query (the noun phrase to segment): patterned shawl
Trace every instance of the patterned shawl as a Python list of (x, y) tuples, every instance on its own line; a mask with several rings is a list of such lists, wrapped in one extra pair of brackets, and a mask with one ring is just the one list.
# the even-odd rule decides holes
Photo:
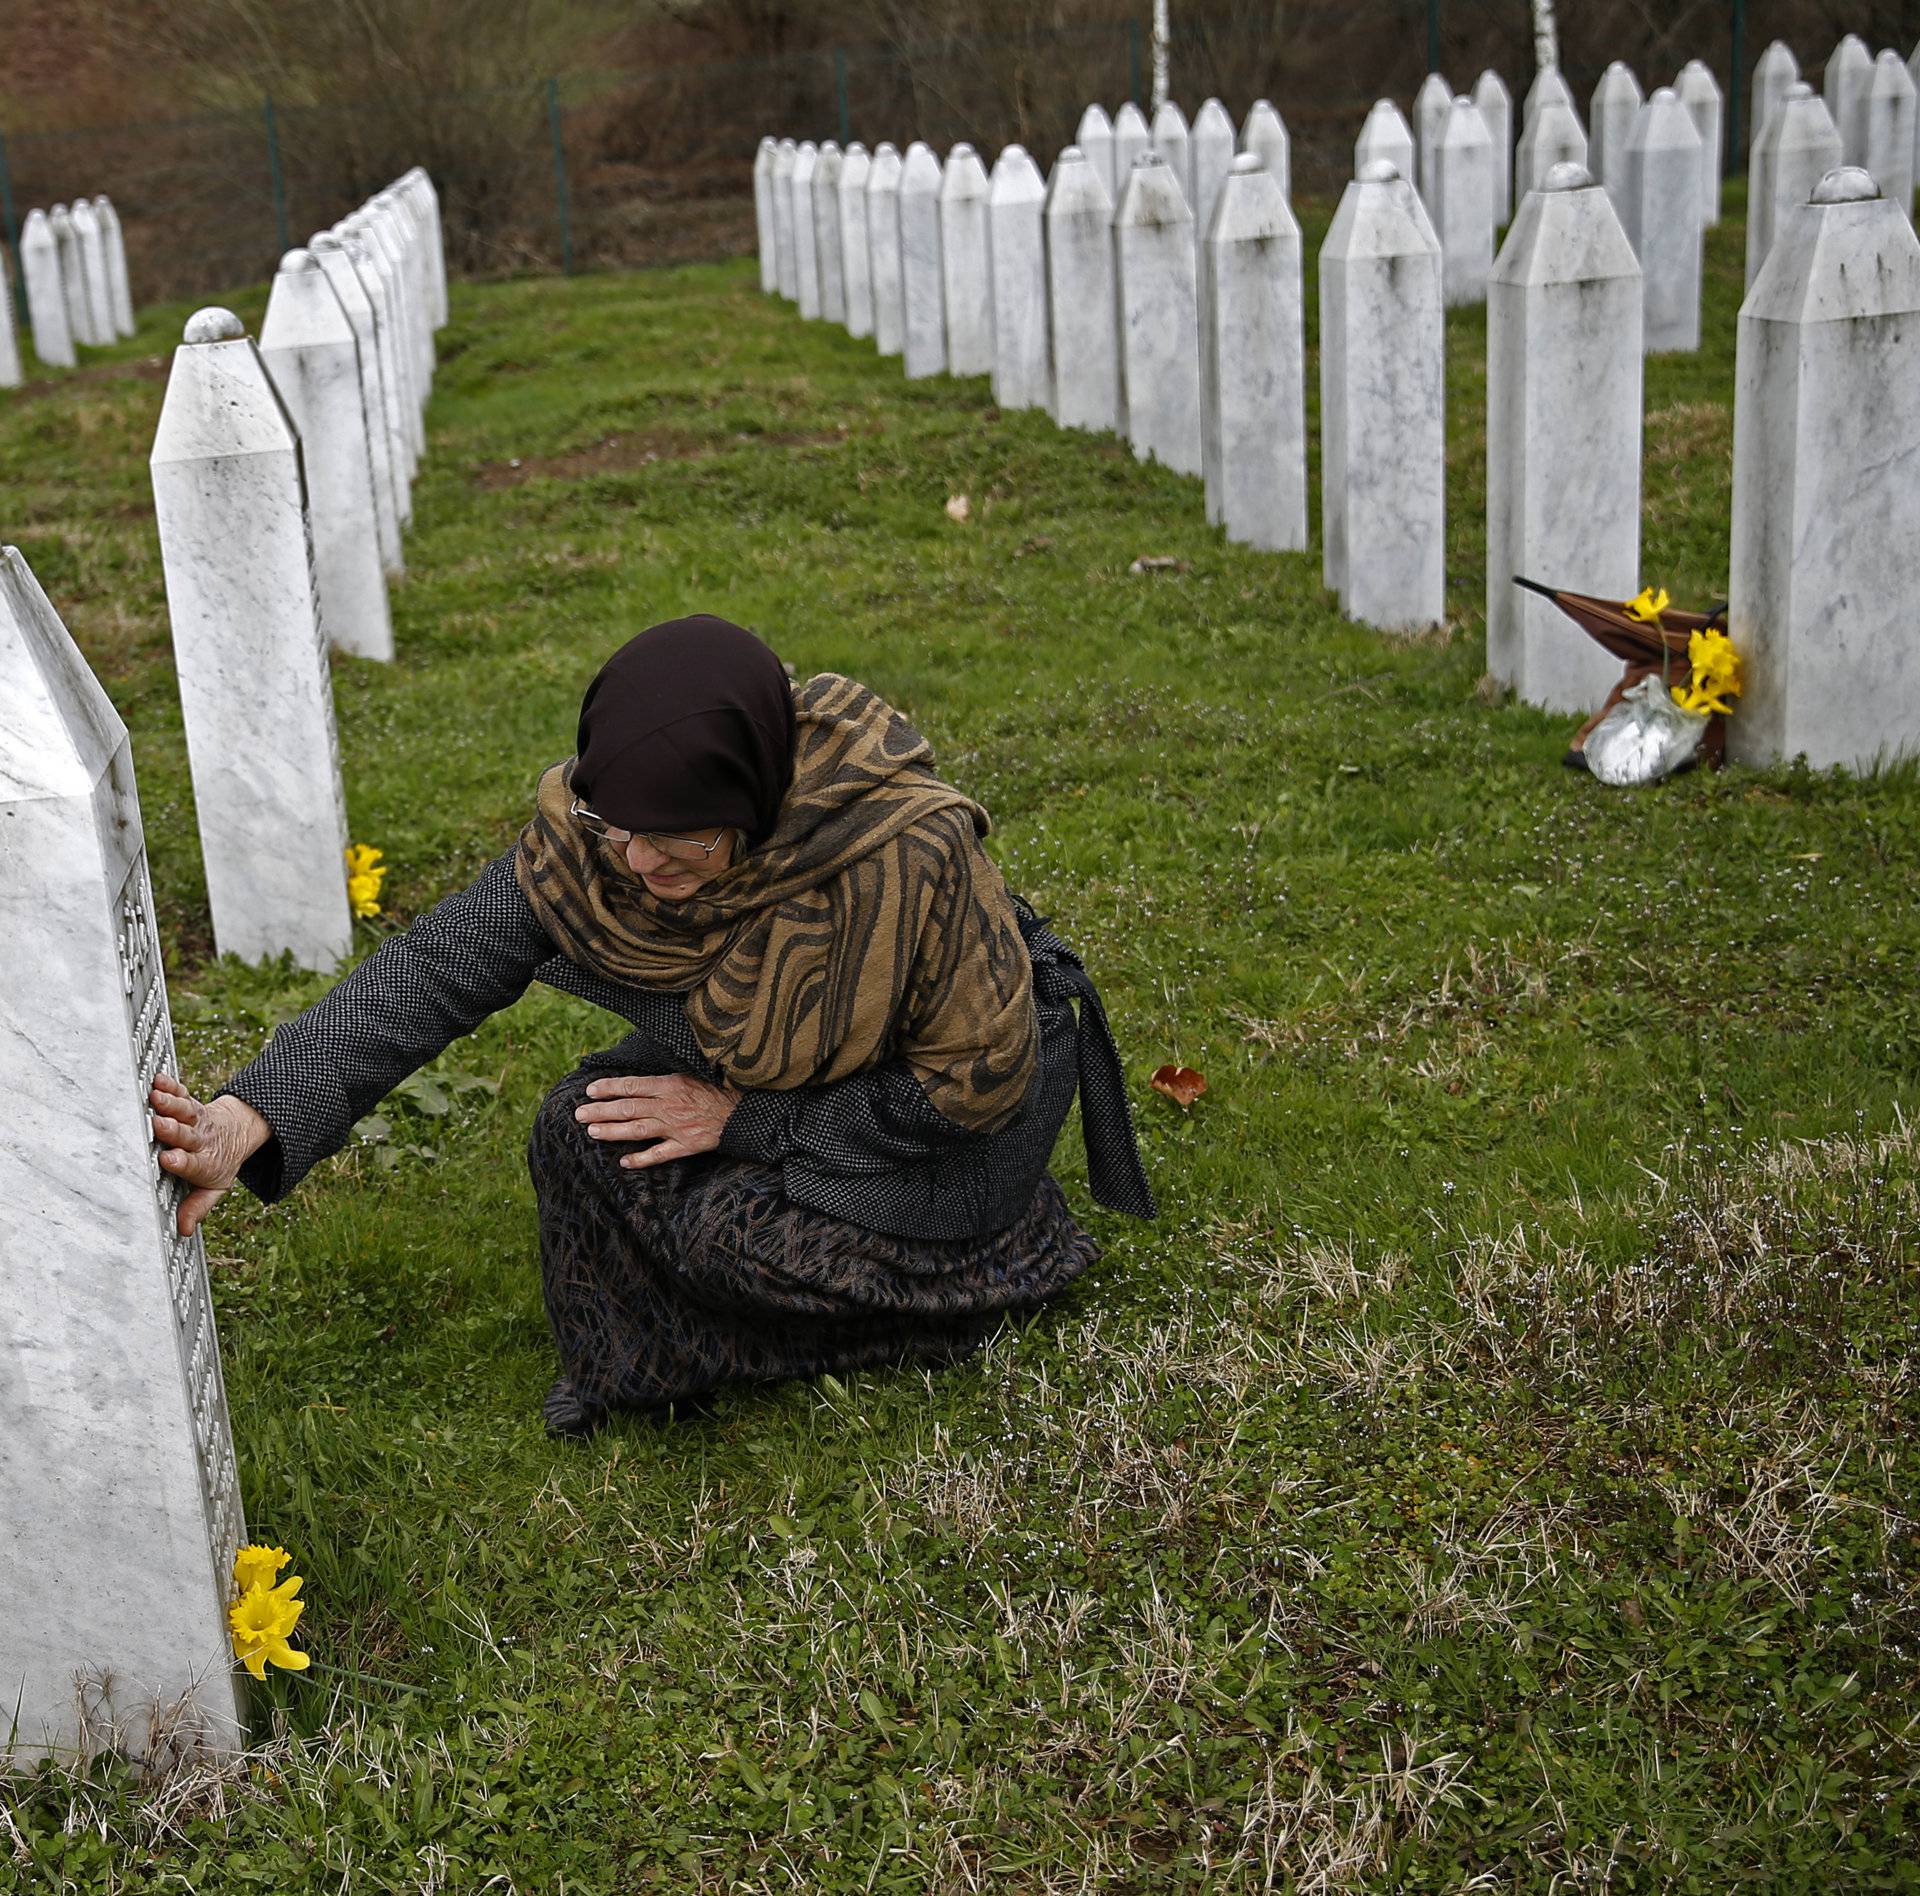
[(985, 811), (933, 774), (930, 746), (902, 717), (858, 682), (824, 673), (795, 689), (796, 741), (793, 778), (772, 836), (685, 900), (652, 897), (613, 844), (589, 834), (569, 815), (571, 759), (542, 774), (535, 814), (520, 836), (515, 865), (519, 884), (557, 947), (577, 965), (622, 983), (684, 994), (688, 1020), (705, 1055), (738, 1087), (776, 1090), (839, 1080), (893, 1056), (906, 1060), (934, 1106), (969, 1130), (998, 1131), (1023, 1103), (1038, 1057), (1031, 961), (1000, 874), (977, 841), (989, 828)]

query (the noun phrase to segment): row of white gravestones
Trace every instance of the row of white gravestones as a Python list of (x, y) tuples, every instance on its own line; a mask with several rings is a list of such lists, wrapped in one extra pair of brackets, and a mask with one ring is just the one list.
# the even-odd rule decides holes
[(156, 516), (216, 949), (251, 961), (287, 952), (303, 967), (329, 969), (350, 949), (345, 810), (328, 658), (330, 641), (381, 658), (393, 650), (380, 557), (387, 511), (380, 498), (383, 466), (396, 522), (423, 436), (419, 424), (446, 298), (437, 205), (425, 174), (416, 170), (281, 265), (258, 349), (231, 312), (205, 309), (191, 319), (174, 358), (150, 460)]
[[(1920, 43), (1905, 61), (1890, 47), (1873, 57), (1858, 36), (1846, 35), (1835, 49), (1822, 74), (1822, 101), (1840, 143), (1843, 162), (1869, 170), (1888, 199), (1904, 211), (1911, 211), (1913, 187), (1920, 176), (1920, 111), (1914, 103), (1920, 92)], [(1754, 67), (1750, 140), (1756, 155), (1771, 116), (1802, 76), (1791, 50), (1778, 40), (1769, 44)]]
[(77, 361), (76, 345), (106, 346), (135, 332), (123, 227), (109, 199), (104, 196), (30, 211), (21, 232), (19, 247), (34, 353), (46, 367), (73, 367)]
[[(955, 146), (944, 165), (917, 140), (902, 160), (890, 144), (839, 153), (838, 201), (827, 198), (818, 180), (827, 150), (765, 140), (755, 162), (762, 285), (808, 306), (830, 307), (832, 266), (819, 261), (836, 248), (843, 282), (850, 279), (848, 259), (864, 239), (874, 341), (882, 353), (901, 353), (907, 376), (987, 372), (1000, 406), (1044, 408), (1063, 425), (1125, 432), (1138, 455), (1205, 478), (1209, 513), (1233, 538), (1273, 549), (1306, 545), (1304, 347), (1298, 227), (1258, 149), (1232, 157), (1214, 195), (1214, 226), (1198, 246), (1176, 166), (1147, 143), (1134, 160), (1119, 207), (1111, 206), (1099, 170), (1077, 146), (1063, 151), (1048, 183), (1022, 147), (1005, 147), (989, 175), (970, 146)], [(1276, 114), (1256, 108), (1247, 121), (1249, 139), (1285, 138)], [(810, 224), (816, 297), (806, 296), (807, 245), (796, 236)], [(855, 299), (841, 319), (859, 334)], [(845, 185), (850, 162), (862, 181), (856, 193)]]
[(0, 1082), (35, 1134), (0, 1140), (0, 1439), (8, 1529), (0, 1537), (0, 1771), (49, 1754), (71, 1761), (114, 1750), (161, 1769), (241, 1742), (242, 1716), (225, 1624), (229, 1572), (244, 1529), (202, 1241), (177, 1235), (178, 1184), (157, 1167), (146, 1098), (156, 1071), (177, 1072), (128, 734), (16, 548), (0, 548), (0, 935), (7, 943), (9, 978), (0, 985)]

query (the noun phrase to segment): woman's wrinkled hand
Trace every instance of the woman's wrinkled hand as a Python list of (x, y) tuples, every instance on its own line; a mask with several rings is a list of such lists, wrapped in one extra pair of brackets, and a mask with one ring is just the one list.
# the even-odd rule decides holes
[(161, 1147), (159, 1161), (163, 1169), (189, 1187), (177, 1209), (177, 1225), (181, 1236), (191, 1236), (223, 1195), (236, 1181), (243, 1163), (272, 1136), (268, 1122), (252, 1108), (231, 1094), (203, 1104), (169, 1075), (157, 1074), (149, 1096), (153, 1136)]
[(621, 1157), (622, 1167), (639, 1168), (715, 1150), (740, 1096), (735, 1090), (709, 1084), (687, 1075), (658, 1076), (613, 1076), (595, 1079), (587, 1086), (585, 1102), (576, 1109), (575, 1117), (595, 1140), (651, 1142), (644, 1150)]

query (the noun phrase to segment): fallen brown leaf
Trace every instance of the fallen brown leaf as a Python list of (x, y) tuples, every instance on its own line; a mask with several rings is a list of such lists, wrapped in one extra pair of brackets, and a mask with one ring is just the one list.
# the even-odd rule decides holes
[(1184, 1108), (1190, 1107), (1194, 1101), (1208, 1090), (1208, 1083), (1204, 1075), (1191, 1068), (1167, 1063), (1155, 1071), (1150, 1080), (1150, 1087), (1175, 1101)]

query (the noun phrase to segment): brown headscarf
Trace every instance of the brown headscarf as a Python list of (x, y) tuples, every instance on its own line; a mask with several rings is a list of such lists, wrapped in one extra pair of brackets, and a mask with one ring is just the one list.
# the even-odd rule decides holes
[[(862, 684), (825, 673), (790, 693), (795, 729), (790, 775), (769, 834), (688, 899), (654, 898), (626, 865), (622, 848), (588, 834), (569, 813), (586, 755), (547, 770), (515, 857), (519, 883), (552, 939), (574, 963), (624, 983), (685, 994), (688, 1019), (705, 1055), (738, 1087), (777, 1090), (841, 1079), (893, 1056), (906, 1060), (934, 1105), (961, 1126), (993, 1131), (1012, 1119), (1024, 1099), (1038, 1058), (1031, 962), (1000, 874), (978, 844), (989, 826), (985, 811), (934, 775), (927, 741)], [(633, 827), (702, 827), (729, 820), (726, 809), (689, 809)], [(624, 828), (628, 823), (596, 782), (594, 807)], [(726, 717), (705, 726), (713, 743), (726, 742)]]

